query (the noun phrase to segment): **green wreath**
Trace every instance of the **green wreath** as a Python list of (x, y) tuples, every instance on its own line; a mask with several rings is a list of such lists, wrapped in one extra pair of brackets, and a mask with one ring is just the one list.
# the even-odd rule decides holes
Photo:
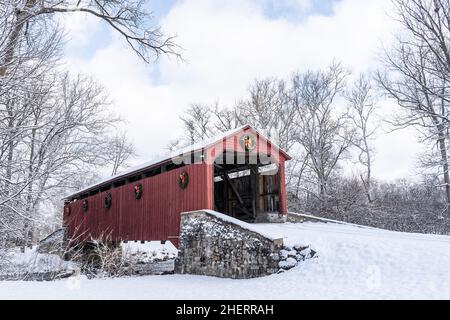
[(248, 151), (252, 151), (256, 146), (256, 140), (254, 136), (250, 135), (243, 135), (240, 140), (240, 144), (243, 149), (248, 152)]
[(134, 194), (136, 199), (140, 199), (142, 196), (142, 191), (143, 193), (142, 187), (143, 189), (142, 184), (139, 184), (135, 185), (133, 189), (134, 189)]
[(82, 207), (85, 212), (87, 211), (89, 206), (88, 205), (88, 201), (87, 199), (83, 201), (82, 206)]
[(189, 176), (187, 172), (185, 170), (178, 175), (178, 184), (181, 189), (185, 189), (188, 186), (189, 182)]
[(104, 198), (104, 208), (109, 209), (111, 207), (112, 201), (112, 197), (111, 193), (107, 193)]

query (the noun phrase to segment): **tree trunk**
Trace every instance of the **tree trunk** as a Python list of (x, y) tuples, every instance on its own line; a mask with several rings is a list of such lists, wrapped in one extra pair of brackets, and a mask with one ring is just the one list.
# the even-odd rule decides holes
[(303, 161), (302, 165), (298, 174), (297, 184), (296, 185), (296, 189), (295, 193), (297, 198), (299, 197), (300, 188), (302, 179), (303, 173), (306, 167), (307, 163), (307, 159), (306, 157)]
[[(34, 228), (34, 224), (31, 219), (32, 219), (33, 212), (32, 208), (34, 207), (32, 201), (33, 201), (32, 197), (33, 189), (33, 184), (32, 182), (27, 186), (26, 207), (25, 218), (24, 222), (23, 231), (23, 246), (22, 251), (24, 252), (26, 247), (32, 247), (33, 236), (32, 231)], [(28, 173), (28, 183), (33, 179), (33, 168), (35, 148), (36, 129), (32, 129), (31, 136), (30, 154), (29, 158)], [(37, 118), (34, 124), (37, 125)]]
[(8, 66), (11, 64), (14, 59), (14, 53), (17, 47), (19, 41), (20, 35), (26, 23), (30, 16), (29, 10), (36, 4), (36, 0), (27, 0), (24, 8), (20, 10), (16, 9), (15, 14), (15, 20), (14, 25), (7, 41), (6, 52), (5, 52), (3, 61), (1, 61), (0, 66), (0, 77), (4, 77), (7, 73)]
[(443, 171), (443, 175), (445, 187), (446, 202), (446, 211), (448, 216), (450, 216), (450, 180), (449, 171), (448, 156), (446, 148), (446, 139), (444, 130), (446, 129), (441, 125), (438, 126), (439, 134), (438, 143), (439, 145), (441, 157)]
[(325, 178), (321, 177), (319, 177), (319, 196), (321, 204), (321, 211), (324, 212), (328, 209), (328, 200), (326, 186), (326, 182)]
[(11, 192), (10, 187), (12, 176), (12, 169), (14, 154), (14, 139), (13, 139), (15, 134), (14, 129), (14, 118), (13, 107), (9, 104), (12, 102), (8, 101), (6, 107), (9, 119), (7, 129), (9, 133), (7, 137), (8, 148), (6, 172), (5, 176), (6, 178), (5, 186), (6, 196)]
[[(371, 194), (371, 160), (370, 151), (367, 140), (368, 139), (364, 138), (364, 149), (367, 156), (367, 167), (366, 176), (364, 180), (361, 174), (361, 179), (363, 183), (366, 194), (369, 204), (373, 202), (373, 200)], [(366, 135), (365, 130), (364, 131), (364, 135)]]
[(369, 159), (367, 173), (366, 180), (367, 178), (366, 185), (366, 191), (369, 204), (370, 203), (374, 202), (373, 201), (371, 193), (371, 172), (370, 161)]

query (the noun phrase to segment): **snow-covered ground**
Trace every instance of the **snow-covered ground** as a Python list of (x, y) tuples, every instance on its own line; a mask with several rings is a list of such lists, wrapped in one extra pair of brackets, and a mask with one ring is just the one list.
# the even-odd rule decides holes
[(318, 252), (319, 258), (307, 260), (295, 268), (284, 273), (256, 279), (238, 280), (188, 275), (170, 275), (88, 280), (81, 277), (77, 277), (49, 282), (21, 282), (6, 281), (0, 282), (0, 299), (207, 299), (435, 299), (442, 298), (450, 299), (450, 236), (443, 236), (401, 233), (342, 224), (308, 222), (301, 224), (260, 224), (256, 226), (263, 232), (284, 236), (286, 244), (302, 243), (309, 244)]
[(76, 265), (69, 261), (65, 261), (55, 254), (43, 254), (37, 252), (37, 248), (35, 245), (32, 249), (28, 248), (23, 253), (17, 248), (14, 250), (10, 250), (6, 251), (0, 250), (0, 278), (6, 278), (13, 279), (17, 278), (22, 279), (26, 277), (38, 276), (39, 274), (50, 273), (55, 275), (75, 269)]

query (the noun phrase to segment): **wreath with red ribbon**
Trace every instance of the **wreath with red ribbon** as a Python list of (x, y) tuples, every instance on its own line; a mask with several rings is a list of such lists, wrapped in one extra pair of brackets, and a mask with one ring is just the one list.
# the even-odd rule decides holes
[(187, 172), (183, 171), (178, 176), (178, 184), (181, 189), (185, 189), (189, 183), (189, 176)]
[(142, 191), (143, 188), (141, 184), (136, 184), (138, 185), (135, 185), (133, 189), (134, 189), (134, 194), (136, 199), (140, 199), (142, 197), (142, 193), (143, 189)]
[(85, 212), (87, 211), (89, 206), (88, 205), (88, 201), (87, 199), (83, 201), (82, 206), (82, 207)]
[(256, 140), (253, 136), (249, 135), (243, 135), (240, 140), (241, 147), (246, 151), (252, 151), (256, 146)]
[(109, 209), (111, 207), (112, 201), (112, 197), (111, 193), (107, 193), (104, 198), (104, 208)]

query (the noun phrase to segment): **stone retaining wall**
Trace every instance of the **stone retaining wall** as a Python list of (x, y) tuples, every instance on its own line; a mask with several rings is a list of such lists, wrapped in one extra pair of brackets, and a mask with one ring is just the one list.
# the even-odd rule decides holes
[(258, 277), (275, 273), (279, 271), (279, 253), (283, 248), (283, 239), (272, 239), (251, 230), (246, 229), (241, 221), (228, 217), (224, 219), (220, 218), (220, 214), (216, 214), (206, 211), (196, 211), (181, 214), (179, 249), (178, 257), (176, 261), (175, 272), (233, 278), (249, 278)]

